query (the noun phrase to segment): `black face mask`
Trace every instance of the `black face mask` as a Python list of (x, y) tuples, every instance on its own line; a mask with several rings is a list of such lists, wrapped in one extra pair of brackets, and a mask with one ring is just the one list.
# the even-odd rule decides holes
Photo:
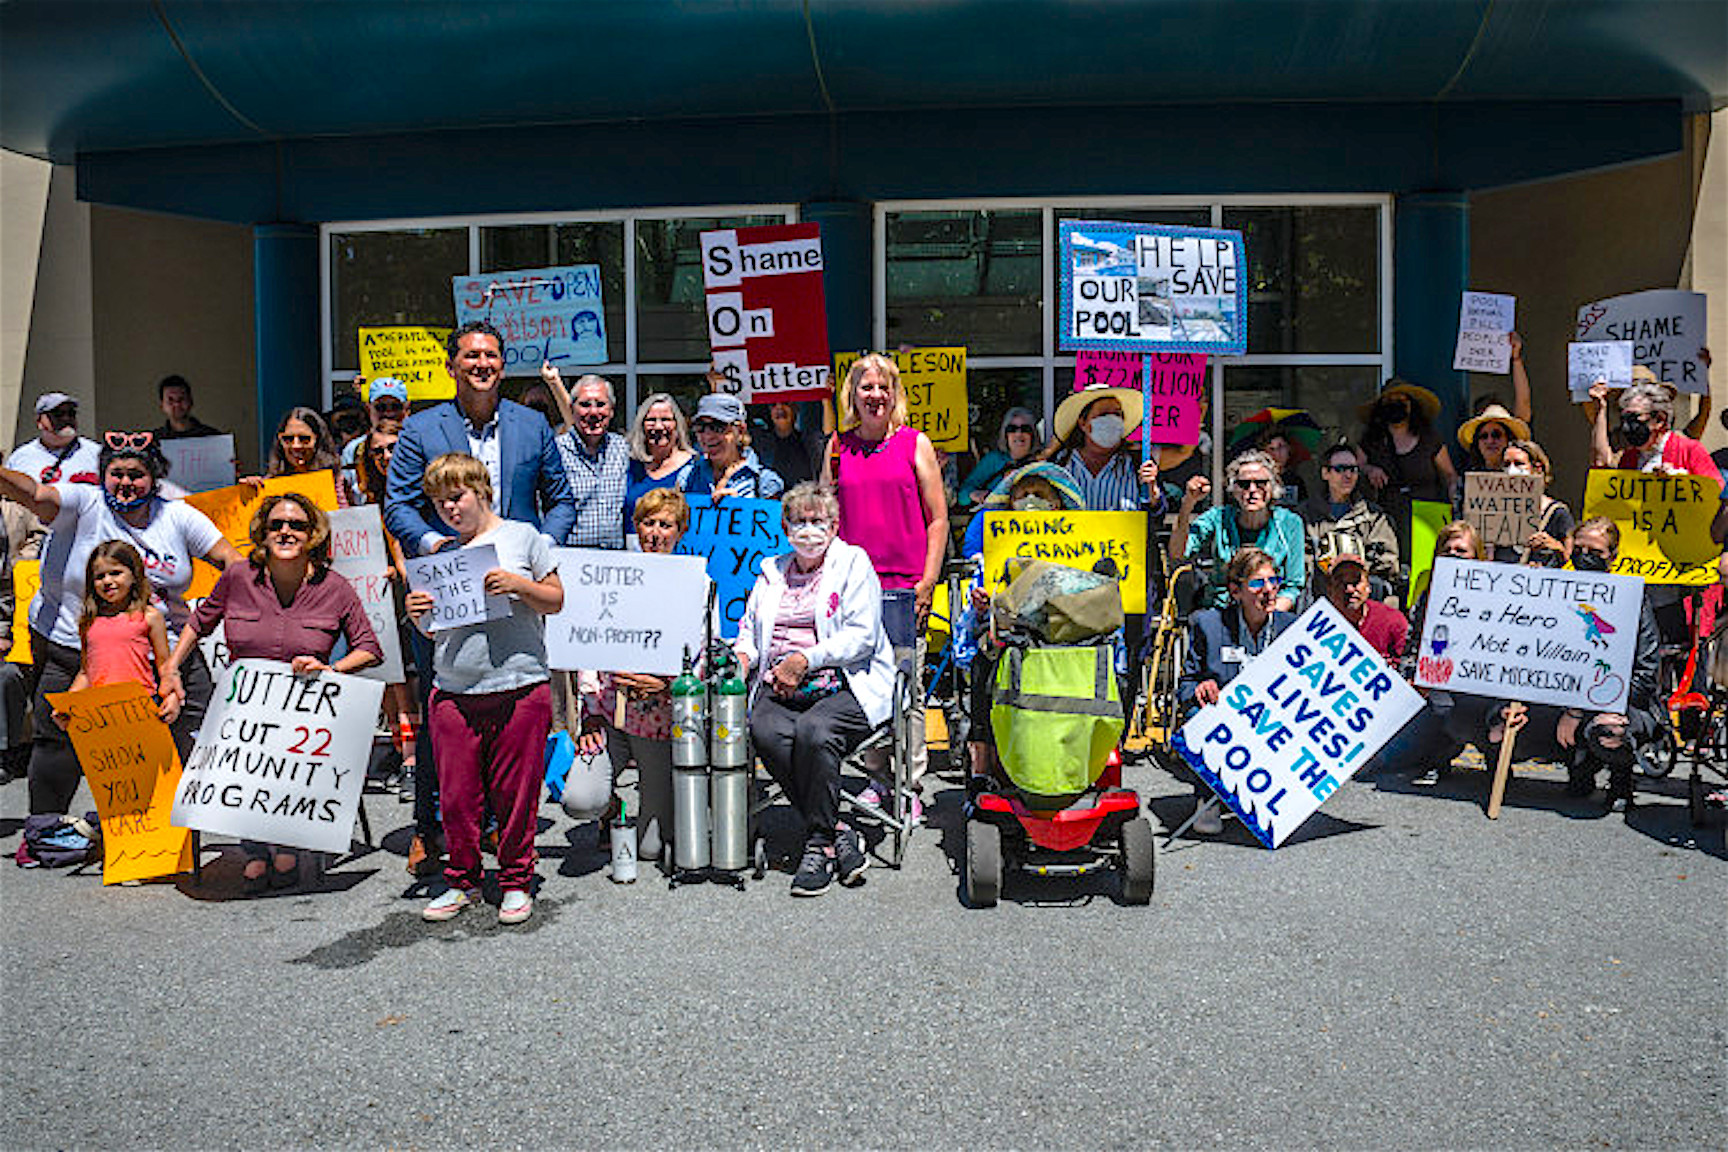
[(1627, 443), (1633, 447), (1641, 447), (1651, 439), (1651, 430), (1646, 422), (1624, 413), (1621, 418), (1621, 431)]
[(1575, 570), (1591, 572), (1608, 572), (1610, 566), (1607, 558), (1593, 551), (1587, 550), (1575, 550), (1572, 556), (1572, 563)]
[(1411, 414), (1408, 406), (1402, 403), (1390, 403), (1383, 406), (1381, 410), (1387, 424), (1396, 424), (1406, 422)]

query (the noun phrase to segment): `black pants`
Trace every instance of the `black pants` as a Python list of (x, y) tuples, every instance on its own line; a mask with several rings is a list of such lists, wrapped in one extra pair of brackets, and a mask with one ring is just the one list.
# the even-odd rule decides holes
[(416, 735), (413, 817), (415, 832), (424, 838), (436, 837), (441, 831), (438, 780), (431, 730), (430, 698), (434, 677), (434, 648), (432, 642), (415, 627), (406, 629), (409, 639), (409, 653), (417, 669), (416, 693), (421, 719)]
[[(68, 734), (53, 721), (53, 707), (46, 701), (47, 694), (67, 691), (81, 668), (80, 650), (53, 642), (33, 629), (31, 633), (32, 666), (29, 672), (34, 726), (34, 738), (28, 776), (30, 814), (66, 814), (82, 779), (82, 772)], [(190, 755), (195, 735), (208, 709), (214, 686), (208, 665), (195, 649), (180, 669), (186, 696), (184, 707), (170, 731), (183, 764)]]
[(759, 691), (750, 713), (750, 730), (756, 752), (807, 825), (807, 847), (827, 847), (833, 843), (838, 816), (841, 762), (873, 729), (849, 688), (801, 709), (784, 703), (765, 690)]

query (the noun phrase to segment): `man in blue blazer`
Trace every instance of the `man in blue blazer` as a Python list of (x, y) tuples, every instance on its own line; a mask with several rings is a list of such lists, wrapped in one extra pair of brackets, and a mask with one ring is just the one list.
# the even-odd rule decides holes
[(384, 524), (409, 557), (441, 549), (454, 535), (436, 514), (421, 488), (426, 466), (437, 456), (454, 451), (474, 455), (486, 464), (493, 483), (496, 510), (500, 516), (536, 526), (557, 545), (562, 545), (576, 522), (576, 509), (567, 474), (546, 420), (537, 412), (501, 397), (504, 356), (502, 336), (486, 321), (473, 321), (455, 329), (447, 340), (448, 370), (455, 381), (456, 399), (415, 414), (406, 421), (396, 445), (387, 480)]

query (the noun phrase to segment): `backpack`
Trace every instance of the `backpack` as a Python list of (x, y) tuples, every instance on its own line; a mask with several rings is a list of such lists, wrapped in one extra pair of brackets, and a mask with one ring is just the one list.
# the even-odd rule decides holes
[(22, 838), (15, 854), (15, 861), (19, 867), (74, 867), (101, 859), (100, 826), (96, 812), (90, 812), (84, 817), (48, 814), (26, 816)]

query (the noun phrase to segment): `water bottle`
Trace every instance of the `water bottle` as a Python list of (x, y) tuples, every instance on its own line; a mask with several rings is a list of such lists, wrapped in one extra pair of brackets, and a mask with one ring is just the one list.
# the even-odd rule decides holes
[(612, 858), (611, 878), (614, 883), (625, 884), (634, 883), (637, 878), (637, 837), (634, 822), (628, 817), (626, 806), (621, 802), (619, 812), (612, 825), (610, 838)]

